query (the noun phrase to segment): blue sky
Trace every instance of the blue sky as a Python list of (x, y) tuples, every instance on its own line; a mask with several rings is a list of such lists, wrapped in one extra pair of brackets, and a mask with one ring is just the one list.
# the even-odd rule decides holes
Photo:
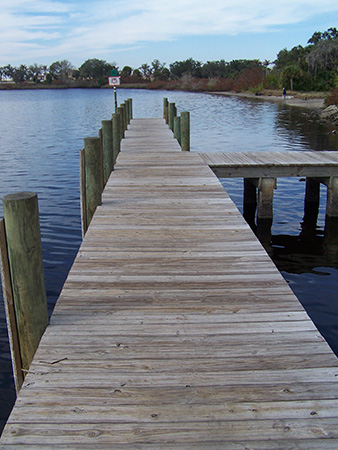
[(273, 61), (279, 51), (285, 47), (289, 49), (298, 44), (305, 46), (314, 31), (324, 31), (330, 27), (338, 27), (338, 0), (210, 0), (84, 0), (2, 0), (0, 11), (0, 66), (38, 63), (49, 65), (56, 60), (67, 59), (77, 68), (88, 58), (97, 58), (116, 63), (121, 68), (127, 64), (134, 68), (157, 59), (168, 64), (191, 57), (202, 62), (210, 60), (256, 59)]

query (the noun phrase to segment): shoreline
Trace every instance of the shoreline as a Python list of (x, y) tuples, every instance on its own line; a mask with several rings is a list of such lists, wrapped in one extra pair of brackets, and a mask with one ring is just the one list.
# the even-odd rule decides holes
[(208, 92), (208, 94), (213, 94), (217, 95), (230, 96), (260, 100), (265, 101), (271, 101), (276, 102), (283, 103), (290, 106), (302, 107), (316, 110), (320, 111), (325, 108), (324, 102), (324, 98), (298, 98), (291, 95), (288, 96), (287, 95), (285, 101), (282, 96), (272, 95), (265, 95), (267, 94), (258, 95), (250, 93), (246, 93), (226, 92)]
[[(249, 92), (217, 91), (195, 91), (197, 92), (206, 93), (212, 95), (232, 96), (234, 97), (247, 98), (253, 100), (270, 101), (282, 103), (292, 106), (301, 107), (317, 110), (319, 112), (325, 108), (324, 99), (327, 94), (318, 95), (304, 94), (287, 95), (285, 101), (281, 95), (277, 95), (273, 93), (269, 94), (266, 93), (262, 94), (256, 94)], [(96, 87), (94, 86), (70, 86), (62, 85), (26, 84), (16, 85), (4, 83), (0, 83), (0, 90), (17, 90), (62, 89), (103, 89), (109, 86)], [(120, 89), (148, 89), (146, 84), (137, 86), (133, 85), (128, 86), (127, 84), (119, 86)], [(303, 98), (298, 97), (297, 95), (303, 96)], [(165, 88), (158, 90), (166, 90)]]

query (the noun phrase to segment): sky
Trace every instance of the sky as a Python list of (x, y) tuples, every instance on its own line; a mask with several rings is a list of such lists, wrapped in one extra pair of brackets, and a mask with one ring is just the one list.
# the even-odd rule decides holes
[(234, 59), (256, 59), (274, 61), (280, 50), (300, 45), (304, 46), (315, 31), (324, 31), (331, 27), (338, 27), (338, 4), (336, 0), (157, 0), (1, 0), (0, 17), (0, 67), (9, 64), (16, 66), (23, 64), (29, 65), (34, 63), (49, 65), (55, 61), (67, 59), (77, 68), (87, 59), (98, 58), (117, 65), (121, 69), (126, 65), (136, 68), (157, 59), (166, 64), (191, 58), (202, 62), (221, 60), (230, 61)]

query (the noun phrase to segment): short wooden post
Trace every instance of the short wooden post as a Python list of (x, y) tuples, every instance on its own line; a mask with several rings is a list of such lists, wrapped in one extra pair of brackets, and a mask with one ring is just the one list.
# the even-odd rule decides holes
[(120, 139), (122, 140), (124, 137), (124, 129), (125, 131), (124, 124), (124, 112), (122, 107), (120, 105), (117, 109), (117, 114), (120, 114)]
[(168, 112), (169, 110), (169, 127), (172, 131), (174, 130), (174, 126), (175, 108), (175, 103), (169, 103), (169, 107)]
[(103, 175), (104, 185), (106, 184), (112, 171), (114, 170), (114, 164), (113, 143), (112, 120), (102, 120), (102, 143), (103, 165)]
[(124, 131), (126, 131), (128, 127), (128, 117), (127, 104), (125, 101), (121, 106), (123, 110), (124, 117), (123, 119), (124, 127)]
[(181, 145), (182, 151), (190, 151), (190, 112), (182, 112), (181, 115)]
[(48, 324), (48, 316), (42, 256), (37, 193), (29, 192), (6, 195), (3, 199), (3, 206), (8, 255), (16, 321), (22, 366), (22, 371), (27, 371), (44, 332)]
[(258, 186), (258, 197), (257, 214), (257, 218), (264, 219), (273, 219), (273, 191), (276, 186), (276, 179), (271, 177), (266, 178), (260, 178)]
[(130, 123), (133, 118), (133, 113), (132, 98), (128, 98), (128, 102), (129, 108), (128, 110), (129, 114), (129, 118), (128, 122), (130, 125)]
[(332, 178), (331, 176), (327, 185), (327, 196), (326, 215), (329, 217), (338, 217), (338, 177), (336, 177), (332, 176)]
[(100, 152), (100, 139), (95, 137), (88, 137), (84, 139), (85, 157), (85, 174), (86, 206), (85, 208), (86, 212), (87, 227), (89, 225), (97, 207), (102, 203), (101, 173)]
[(181, 119), (179, 116), (175, 116), (174, 119), (174, 136), (181, 145)]
[(22, 363), (21, 359), (19, 338), (15, 313), (14, 299), (12, 285), (8, 255), (4, 218), (0, 222), (0, 248), (1, 274), (5, 309), (7, 326), (9, 339), (11, 358), (16, 391), (18, 393), (22, 385), (24, 378), (24, 373), (22, 370)]
[(112, 128), (113, 148), (114, 162), (115, 164), (118, 155), (120, 151), (121, 139), (121, 126), (120, 121), (121, 117), (120, 114), (113, 114), (112, 117)]
[(168, 104), (169, 106), (168, 98), (163, 98), (163, 117), (165, 120), (167, 124), (168, 122)]
[(87, 212), (86, 185), (86, 181), (85, 160), (85, 149), (80, 150), (80, 181), (81, 203), (81, 207), (82, 229), (82, 236), (84, 236), (85, 235), (88, 228), (87, 219)]

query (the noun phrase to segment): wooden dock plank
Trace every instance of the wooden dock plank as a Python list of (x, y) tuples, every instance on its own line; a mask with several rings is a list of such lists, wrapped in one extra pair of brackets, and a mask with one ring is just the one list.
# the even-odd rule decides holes
[[(134, 119), (126, 134), (117, 163), (104, 191), (102, 206), (98, 207), (63, 289), (0, 442), (0, 449), (181, 449), (218, 449), (237, 450), (247, 448), (260, 450), (311, 449), (335, 449), (338, 444), (338, 366), (336, 358), (208, 166), (198, 154), (182, 152), (162, 119)], [(245, 155), (242, 162), (251, 159)]]
[(265, 177), (289, 177), (300, 176), (319, 177), (338, 176), (338, 152), (300, 151), (271, 152), (265, 151), (259, 152), (239, 152), (199, 153), (206, 164), (211, 167), (217, 176), (221, 178), (236, 177), (254, 178)]

